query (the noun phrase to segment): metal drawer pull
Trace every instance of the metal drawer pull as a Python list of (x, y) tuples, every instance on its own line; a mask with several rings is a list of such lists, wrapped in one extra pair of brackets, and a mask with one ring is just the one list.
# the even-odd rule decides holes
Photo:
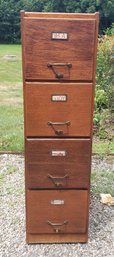
[(53, 182), (55, 185), (56, 186), (58, 187), (63, 185), (63, 183), (58, 181), (54, 181), (59, 179), (62, 180), (63, 180), (70, 177), (68, 175), (67, 173), (65, 176), (61, 177), (55, 177), (49, 174), (48, 173), (48, 178), (50, 178)]
[(70, 63), (49, 63), (48, 62), (47, 67), (60, 66), (67, 66), (69, 68), (73, 67), (72, 66), (72, 64)]
[(55, 134), (59, 135), (63, 135), (64, 133), (64, 131), (63, 130), (59, 130), (55, 129), (54, 125), (55, 126), (61, 125), (59, 126), (64, 125), (69, 126), (70, 125), (70, 121), (62, 122), (54, 122), (48, 121), (47, 125), (48, 124), (50, 127), (51, 125), (53, 129), (55, 133)]
[(62, 66), (60, 67), (65, 66), (69, 68), (73, 67), (72, 66), (72, 64), (70, 63), (48, 63), (47, 66), (48, 68), (52, 68), (53, 71), (57, 79), (58, 78), (59, 79), (64, 78), (64, 74), (60, 73), (57, 73), (54, 68), (54, 67), (58, 66)]
[(54, 228), (57, 227), (62, 226), (68, 223), (67, 219), (66, 221), (65, 221), (62, 223), (53, 223), (49, 221), (47, 221), (48, 225), (51, 225), (52, 226), (54, 231), (57, 233), (61, 232), (62, 231), (58, 228)]
[(70, 125), (70, 121), (62, 122), (54, 122), (48, 121), (48, 125)]

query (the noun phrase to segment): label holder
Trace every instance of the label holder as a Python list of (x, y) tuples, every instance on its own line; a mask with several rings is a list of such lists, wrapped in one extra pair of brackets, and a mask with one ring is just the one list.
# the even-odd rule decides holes
[(54, 157), (66, 157), (67, 153), (66, 150), (51, 150), (51, 156)]
[(51, 40), (61, 40), (65, 41), (69, 39), (68, 33), (66, 32), (60, 32), (56, 31), (58, 32), (52, 32), (51, 35)]
[(52, 94), (51, 97), (51, 101), (54, 102), (67, 102), (68, 100), (68, 95), (66, 94)]

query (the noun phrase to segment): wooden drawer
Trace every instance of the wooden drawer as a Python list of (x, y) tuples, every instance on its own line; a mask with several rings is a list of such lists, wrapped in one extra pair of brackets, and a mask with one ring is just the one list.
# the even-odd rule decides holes
[(85, 190), (43, 190), (28, 190), (27, 193), (27, 232), (33, 234), (43, 233), (47, 234), (66, 233), (85, 233), (87, 230), (87, 225), (88, 203), (88, 192)]
[(90, 154), (91, 150), (91, 144), (90, 139), (27, 139), (26, 142), (26, 184), (27, 188), (89, 188), (89, 181), (91, 166)]
[(25, 130), (26, 136), (80, 136), (86, 137), (90, 136), (92, 124), (92, 83), (26, 83), (25, 86)]
[(23, 25), (24, 29), (23, 34), (23, 53), (26, 57), (24, 61), (25, 65), (25, 79), (32, 80), (85, 80), (89, 81), (93, 80), (93, 63), (94, 59), (95, 37), (95, 27), (96, 21), (93, 16), (93, 19), (79, 18), (44, 18), (26, 17), (23, 21)]

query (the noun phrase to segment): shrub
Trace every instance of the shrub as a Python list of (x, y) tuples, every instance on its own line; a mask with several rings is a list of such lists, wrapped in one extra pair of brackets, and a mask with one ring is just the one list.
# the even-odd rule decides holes
[(107, 36), (106, 34), (106, 36), (99, 40), (100, 41), (98, 45), (97, 65), (97, 76), (96, 76), (98, 86), (99, 85), (96, 89), (96, 108), (100, 109), (99, 108), (100, 102), (101, 100), (101, 107), (104, 108), (108, 108), (112, 111), (114, 108), (114, 35), (112, 36)]
[(113, 120), (114, 102), (114, 37), (113, 33), (114, 27), (114, 23), (111, 29), (112, 30), (107, 30), (107, 34), (110, 34), (110, 36), (106, 35), (100, 38), (99, 41), (98, 45), (97, 66), (97, 74), (96, 78), (97, 84), (95, 94), (95, 107), (94, 120), (94, 124), (97, 128), (97, 136), (98, 134), (100, 138), (108, 138), (109, 136), (106, 130), (107, 122), (108, 119), (108, 126), (110, 122), (111, 124), (111, 118), (110, 120), (109, 115)]

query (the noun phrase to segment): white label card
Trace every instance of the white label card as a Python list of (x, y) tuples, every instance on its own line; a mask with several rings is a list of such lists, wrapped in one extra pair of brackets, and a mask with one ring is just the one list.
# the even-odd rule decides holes
[(67, 100), (67, 95), (52, 95), (51, 98), (52, 101), (59, 102), (66, 102)]
[(58, 150), (60, 151), (54, 150), (52, 150), (51, 155), (54, 156), (66, 156), (66, 151), (62, 151)]
[(56, 200), (51, 200), (51, 204), (56, 205), (63, 205), (64, 204), (64, 200), (58, 199), (54, 199)]
[(52, 39), (57, 40), (67, 40), (68, 38), (68, 33), (64, 32), (52, 32)]

